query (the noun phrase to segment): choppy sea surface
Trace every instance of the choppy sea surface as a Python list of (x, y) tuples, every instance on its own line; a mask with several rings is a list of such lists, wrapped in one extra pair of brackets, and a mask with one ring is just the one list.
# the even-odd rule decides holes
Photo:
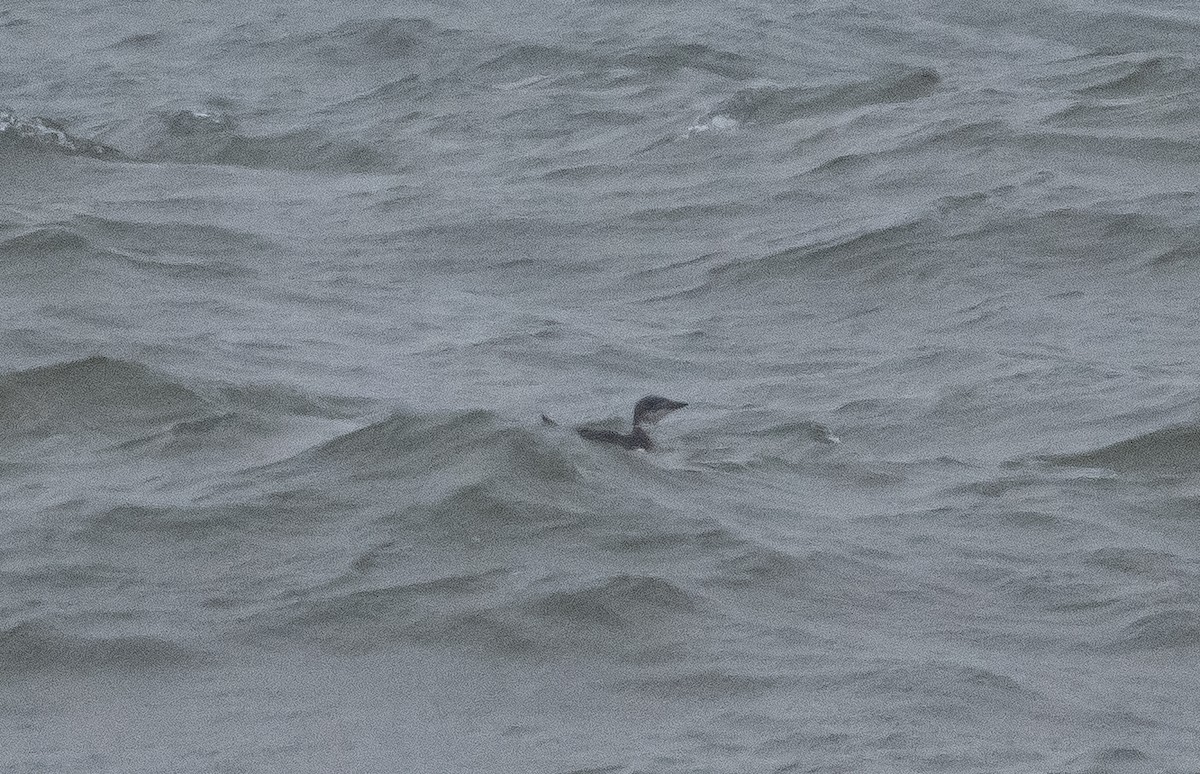
[[(1043, 0), (928, 2), (313, 2), (83, 3), (7, 0), (0, 16), (0, 494), (0, 772), (455, 772), (555, 774), (873, 772), (1200, 772), (1200, 11), (1188, 3)], [(577, 422), (626, 427), (634, 400), (653, 392), (691, 404), (655, 428), (652, 453), (589, 444), (568, 430)]]

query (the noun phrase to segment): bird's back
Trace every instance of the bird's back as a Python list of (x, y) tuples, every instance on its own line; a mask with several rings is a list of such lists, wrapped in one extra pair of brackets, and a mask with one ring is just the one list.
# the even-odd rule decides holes
[(590, 441), (615, 444), (627, 450), (642, 449), (651, 449), (652, 445), (648, 435), (640, 428), (635, 428), (632, 434), (624, 434), (605, 429), (583, 427), (577, 430), (578, 434), (583, 438)]

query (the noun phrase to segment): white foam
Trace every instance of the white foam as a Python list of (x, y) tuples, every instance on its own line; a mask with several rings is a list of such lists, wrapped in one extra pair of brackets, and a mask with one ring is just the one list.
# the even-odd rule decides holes
[(689, 126), (687, 130), (687, 136), (691, 137), (697, 134), (711, 131), (721, 133), (730, 132), (734, 131), (740, 126), (740, 122), (733, 118), (723, 114), (719, 114), (711, 117), (706, 121)]

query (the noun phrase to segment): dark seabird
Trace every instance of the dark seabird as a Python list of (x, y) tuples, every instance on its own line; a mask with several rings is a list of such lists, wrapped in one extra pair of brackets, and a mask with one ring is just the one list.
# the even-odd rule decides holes
[[(669, 414), (689, 404), (654, 395), (650, 395), (639, 400), (634, 407), (632, 432), (627, 434), (605, 429), (585, 427), (577, 429), (578, 434), (583, 438), (591, 441), (614, 444), (628, 450), (642, 449), (649, 450), (655, 448), (644, 427), (657, 422)], [(555, 422), (543, 414), (542, 419), (545, 424), (555, 426)]]

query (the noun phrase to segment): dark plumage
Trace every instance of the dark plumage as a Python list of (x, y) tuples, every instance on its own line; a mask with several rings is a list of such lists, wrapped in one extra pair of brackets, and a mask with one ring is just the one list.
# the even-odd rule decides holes
[(595, 428), (578, 428), (577, 432), (583, 439), (603, 443), (612, 443), (628, 450), (643, 449), (650, 450), (654, 448), (651, 439), (644, 429), (639, 426), (635, 426), (630, 434), (624, 434), (611, 430)]
[[(673, 400), (659, 396), (652, 395), (644, 397), (634, 407), (632, 432), (625, 434), (611, 430), (585, 427), (577, 429), (578, 434), (584, 439), (596, 442), (614, 444), (628, 450), (644, 449), (649, 451), (655, 447), (643, 426), (653, 424), (669, 414), (688, 405), (687, 403)], [(550, 426), (556, 426), (555, 422), (542, 414), (543, 423)]]
[(687, 406), (687, 402), (680, 402), (659, 396), (651, 395), (643, 398), (635, 404), (633, 416), (633, 424), (635, 428), (646, 423), (655, 423), (670, 413)]

